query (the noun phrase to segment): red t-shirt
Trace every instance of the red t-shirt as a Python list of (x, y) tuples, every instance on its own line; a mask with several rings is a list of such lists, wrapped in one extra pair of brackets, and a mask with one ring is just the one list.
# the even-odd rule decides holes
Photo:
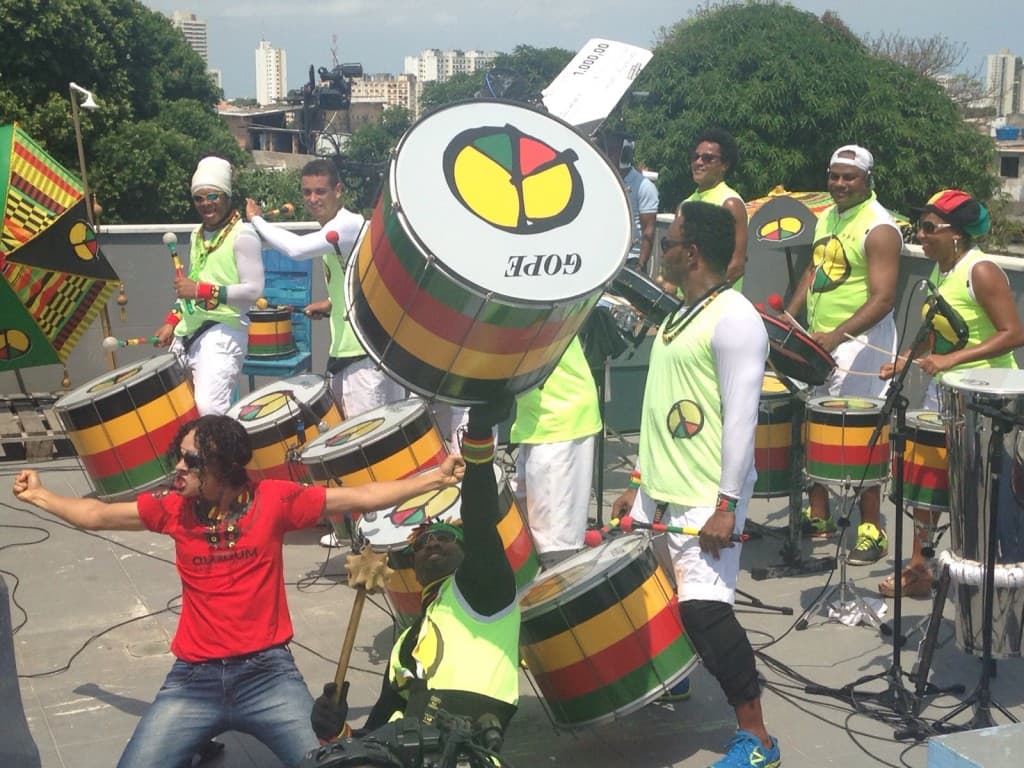
[(212, 545), (208, 540), (209, 529), (194, 512), (194, 501), (172, 492), (164, 495), (140, 494), (137, 503), (140, 518), (147, 529), (172, 536), (176, 545), (176, 563), (182, 583), (182, 606), (178, 628), (170, 649), (176, 657), (192, 663), (256, 652), (291, 640), (293, 633), (284, 587), (282, 545), (285, 532), (313, 526), (320, 518), (325, 502), (325, 488), (318, 486), (304, 487), (291, 482), (267, 479), (256, 484), (253, 502), (248, 512), (237, 521), (238, 535), (233, 547)]

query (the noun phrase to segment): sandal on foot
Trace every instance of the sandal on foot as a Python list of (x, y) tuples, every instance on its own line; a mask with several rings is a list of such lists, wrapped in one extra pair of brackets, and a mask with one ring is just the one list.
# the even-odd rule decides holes
[[(907, 566), (902, 573), (902, 597), (931, 597), (932, 591), (932, 576), (930, 572)], [(884, 597), (895, 597), (895, 585), (893, 575), (889, 575), (878, 585), (878, 590)]]

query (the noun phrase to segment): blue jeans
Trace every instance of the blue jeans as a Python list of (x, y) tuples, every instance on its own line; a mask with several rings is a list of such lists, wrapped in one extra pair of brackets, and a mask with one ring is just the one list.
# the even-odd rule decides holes
[(295, 767), (308, 751), (317, 747), (319, 743), (310, 723), (313, 700), (289, 650), (278, 646), (248, 656), (193, 664), (176, 659), (156, 698), (139, 723), (118, 764), (118, 768), (187, 767), (194, 753), (211, 738), (225, 731), (234, 730), (250, 734), (271, 749), (284, 764)]

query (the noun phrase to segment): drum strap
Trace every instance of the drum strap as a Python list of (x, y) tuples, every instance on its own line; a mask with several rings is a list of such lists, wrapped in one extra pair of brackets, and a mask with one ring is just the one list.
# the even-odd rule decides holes
[(367, 354), (344, 357), (329, 357), (327, 362), (326, 371), (327, 375), (336, 375), (342, 372), (346, 367), (367, 357)]
[(198, 339), (201, 335), (214, 326), (218, 324), (216, 321), (208, 320), (203, 322), (197, 330), (190, 335), (182, 337), (181, 340), (184, 353), (187, 354), (190, 348)]

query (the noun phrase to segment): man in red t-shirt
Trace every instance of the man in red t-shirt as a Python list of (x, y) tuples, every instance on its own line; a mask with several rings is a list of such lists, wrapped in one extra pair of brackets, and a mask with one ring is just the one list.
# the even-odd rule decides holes
[(264, 743), (287, 765), (296, 766), (307, 751), (319, 745), (309, 721), (313, 701), (287, 647), (293, 633), (284, 590), (282, 543), (285, 532), (315, 525), (323, 518), (388, 508), (419, 494), (458, 483), (465, 467), (460, 456), (449, 456), (439, 468), (405, 479), (348, 488), (305, 487), (278, 479), (251, 483), (245, 469), (252, 455), (248, 434), (234, 419), (209, 414), (181, 428), (174, 446), (179, 457), (171, 491), (141, 494), (134, 502), (105, 503), (95, 499), (64, 497), (44, 488), (35, 469), (19, 472), (13, 488), (16, 497), (85, 530), (150, 530), (170, 535), (176, 543), (176, 564), (182, 583), (182, 612), (171, 650), (177, 658), (154, 702), (139, 723), (119, 763), (119, 768), (187, 765), (192, 755), (214, 736), (228, 730), (247, 732)]

